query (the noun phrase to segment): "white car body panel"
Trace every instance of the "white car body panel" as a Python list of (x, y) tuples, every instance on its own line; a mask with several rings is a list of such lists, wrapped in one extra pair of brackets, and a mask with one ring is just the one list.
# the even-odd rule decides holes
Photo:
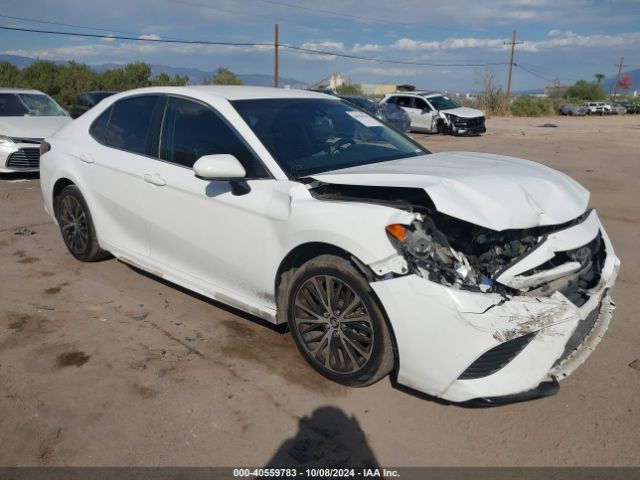
[(0, 134), (18, 138), (41, 139), (52, 135), (59, 129), (73, 120), (69, 116), (34, 116), (12, 117), (4, 117), (0, 116)]
[(473, 108), (467, 107), (459, 107), (451, 109), (443, 110), (441, 112), (454, 115), (463, 118), (474, 118), (484, 116), (484, 113), (481, 111)]
[[(135, 91), (110, 97), (49, 139), (53, 149), (42, 158), (41, 180), (45, 209), (54, 219), (53, 190), (59, 178), (76, 183), (89, 205), (101, 246), (123, 261), (206, 296), (276, 323), (283, 320), (276, 305), (276, 282), (282, 262), (295, 248), (314, 242), (341, 248), (375, 277), (370, 283), (386, 314), (396, 342), (399, 363), (398, 382), (423, 392), (453, 401), (523, 393), (552, 378), (562, 378), (583, 362), (605, 331), (610, 318), (609, 291), (616, 278), (619, 262), (595, 212), (579, 223), (547, 235), (539, 245), (496, 278), (505, 285), (518, 285), (521, 273), (546, 262), (553, 254), (585, 245), (600, 234), (607, 252), (598, 285), (589, 291), (589, 299), (578, 308), (558, 291), (548, 296), (506, 295), (453, 288), (409, 273), (407, 261), (385, 232), (385, 226), (396, 223), (407, 225), (420, 219), (419, 214), (371, 202), (327, 200), (311, 194), (317, 182), (342, 185), (421, 188), (426, 192), (439, 212), (496, 231), (562, 224), (580, 217), (587, 208), (590, 193), (566, 175), (533, 162), (495, 155), (458, 152), (433, 154), (312, 175), (314, 183), (290, 180), (228, 100), (247, 98), (329, 98), (320, 94), (262, 88), (224, 87), (165, 88), (142, 89), (146, 93), (178, 94), (208, 103), (228, 120), (260, 158), (273, 177), (249, 181), (251, 194), (234, 196), (227, 182), (197, 179), (191, 169), (103, 146), (86, 133), (96, 117), (113, 103)], [(481, 379), (459, 380), (460, 373), (488, 350), (529, 332), (539, 332), (517, 357), (499, 371)], [(556, 365), (569, 339), (597, 308), (600, 317), (580, 348)], [(565, 275), (573, 265), (544, 275)]]
[(382, 164), (366, 165), (313, 175), (316, 179), (329, 183), (357, 185), (407, 187), (422, 188), (429, 194), (438, 211), (463, 220), (495, 230), (530, 228), (535, 226), (559, 224), (574, 219), (585, 211), (589, 201), (589, 192), (568, 176), (537, 163), (505, 156), (464, 152), (443, 152), (421, 157), (414, 157), (386, 162)]

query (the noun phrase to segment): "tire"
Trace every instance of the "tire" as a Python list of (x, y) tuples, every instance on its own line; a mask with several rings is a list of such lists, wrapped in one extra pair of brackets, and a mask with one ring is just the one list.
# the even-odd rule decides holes
[(307, 362), (326, 378), (347, 386), (364, 386), (372, 384), (384, 377), (394, 368), (395, 356), (390, 334), (382, 310), (374, 296), (368, 283), (349, 261), (335, 255), (321, 255), (307, 262), (293, 273), (285, 299), (287, 320), (297, 347)]
[(85, 200), (80, 191), (75, 185), (69, 185), (63, 189), (56, 201), (55, 213), (63, 239), (70, 253), (77, 259), (84, 262), (93, 262), (107, 257), (108, 253), (100, 248), (97, 238), (96, 232), (90, 212)]

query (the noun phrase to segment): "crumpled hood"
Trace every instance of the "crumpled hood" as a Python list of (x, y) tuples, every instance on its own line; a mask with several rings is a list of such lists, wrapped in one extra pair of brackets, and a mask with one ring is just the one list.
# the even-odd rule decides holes
[(590, 193), (575, 181), (562, 173), (535, 162), (499, 155), (465, 152), (443, 152), (433, 154), (344, 169), (313, 175), (314, 179), (327, 183), (347, 185), (423, 188), (430, 197), (438, 211), (460, 219), (498, 231), (564, 223), (577, 217), (587, 209)]
[(454, 115), (463, 118), (470, 118), (483, 117), (484, 113), (479, 110), (467, 107), (460, 107), (452, 109), (441, 110), (442, 113)]
[(51, 135), (63, 126), (72, 121), (71, 117), (65, 116), (22, 116), (20, 117), (0, 117), (0, 135), (4, 135), (16, 138), (44, 138)]

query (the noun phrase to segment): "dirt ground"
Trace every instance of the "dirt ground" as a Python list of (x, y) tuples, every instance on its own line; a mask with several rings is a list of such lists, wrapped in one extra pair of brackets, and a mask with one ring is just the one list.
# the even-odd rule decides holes
[[(446, 465), (457, 466), (507, 466), (640, 465), (640, 330), (637, 312), (640, 265), (640, 115), (598, 118), (488, 119), (488, 133), (478, 139), (417, 135), (433, 151), (456, 150), (501, 153), (539, 161), (572, 175), (592, 192), (592, 205), (597, 208), (623, 264), (613, 296), (618, 305), (608, 334), (589, 360), (562, 384), (558, 396), (490, 409), (472, 409), (444, 404), (394, 387), (388, 378), (368, 388), (350, 389), (327, 382), (304, 364), (287, 332), (146, 275), (113, 259), (85, 265), (68, 255), (55, 225), (44, 215), (37, 176), (13, 176), (0, 178), (0, 300), (0, 466), (34, 465), (115, 466), (144, 465), (207, 466), (258, 466), (313, 463), (394, 466)], [(558, 128), (538, 127), (550, 121)]]

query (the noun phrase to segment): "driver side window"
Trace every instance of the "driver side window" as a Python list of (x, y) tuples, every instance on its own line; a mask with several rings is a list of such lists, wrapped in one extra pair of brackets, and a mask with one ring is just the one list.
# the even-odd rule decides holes
[(175, 97), (170, 97), (166, 107), (161, 135), (160, 148), (160, 158), (169, 162), (191, 168), (200, 157), (212, 154), (232, 154), (242, 163), (247, 173), (247, 178), (262, 178), (268, 176), (263, 166), (251, 151), (231, 128), (210, 108), (197, 102)]

